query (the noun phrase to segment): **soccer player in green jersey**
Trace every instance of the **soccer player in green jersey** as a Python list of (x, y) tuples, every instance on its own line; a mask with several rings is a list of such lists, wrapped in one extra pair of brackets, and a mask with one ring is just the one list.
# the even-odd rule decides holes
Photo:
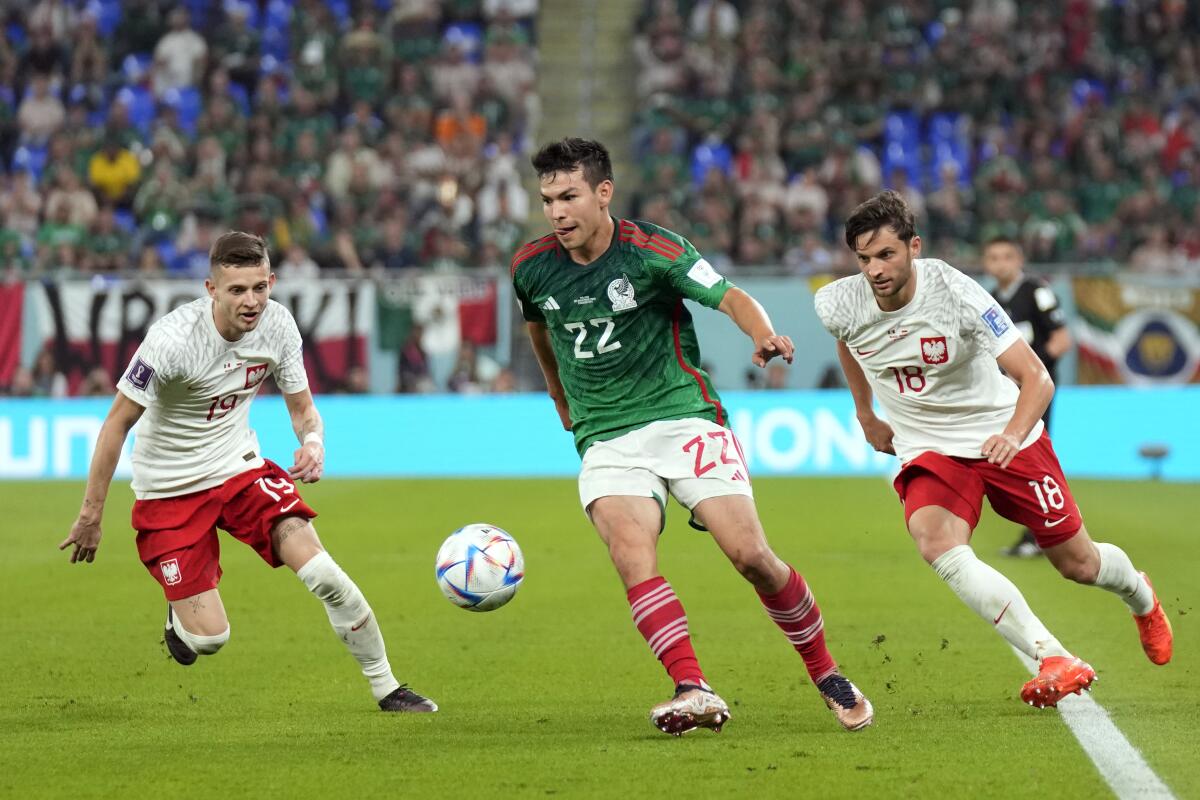
[(669, 493), (691, 511), (693, 525), (707, 530), (740, 573), (753, 585), (767, 611), (805, 661), (808, 674), (845, 729), (858, 730), (873, 722), (872, 704), (839, 671), (825, 644), (821, 613), (805, 580), (770, 549), (757, 515), (746, 465), (715, 388), (701, 366), (698, 344), (684, 298), (726, 313), (753, 342), (752, 362), (760, 368), (777, 355), (791, 363), (794, 349), (790, 338), (777, 334), (759, 303), (718, 274), (685, 238), (647, 222), (614, 220), (608, 211), (614, 188), (610, 157), (601, 143), (571, 137), (545, 146), (532, 159), (552, 233), (521, 248), (512, 259), (512, 278), (531, 342), (564, 428), (573, 432), (582, 463), (579, 484), (581, 503), (606, 546), (627, 592), (635, 624), (676, 685), (673, 698), (652, 708), (651, 723), (674, 736), (701, 726), (719, 730), (729, 716), (728, 707), (707, 683), (692, 646), (685, 612), (669, 583), (658, 572), (656, 550)]

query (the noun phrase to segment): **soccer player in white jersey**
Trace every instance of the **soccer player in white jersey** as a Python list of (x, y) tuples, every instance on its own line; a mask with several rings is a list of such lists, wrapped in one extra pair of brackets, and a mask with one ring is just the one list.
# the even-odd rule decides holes
[[(997, 514), (1032, 529), (1050, 562), (1069, 580), (1106, 589), (1122, 599), (1134, 615), (1144, 651), (1154, 664), (1167, 664), (1173, 651), (1170, 623), (1144, 573), (1137, 572), (1126, 554), (1114, 544), (1092, 542), (1040, 418), (1055, 391), (1046, 369), (994, 299), (973, 280), (941, 260), (923, 259), (911, 212), (899, 194), (887, 190), (857, 207), (846, 222), (845, 240), (856, 256), (862, 274), (837, 280), (817, 292), (814, 305), (822, 322), (838, 341), (837, 349), (865, 436), (876, 450), (897, 455), (903, 465), (894, 485), (904, 505), (906, 524), (922, 556), (965, 604), (990, 623), (1013, 646), (1039, 663), (1039, 674), (1022, 687), (1021, 700), (1039, 707), (1054, 707), (1063, 696), (1090, 687), (1096, 672), (1066, 649), (1035, 616), (1014, 583), (977, 558), (969, 544), (985, 494)], [(877, 396), (888, 420), (875, 416), (872, 399)]]
[[(164, 639), (174, 660), (187, 667), (201, 655), (213, 655), (229, 640), (230, 626), (217, 588), (221, 574), (217, 527), (253, 548), (272, 568), (286, 564), (323, 603), (333, 629), (359, 662), (382, 711), (433, 712), (438, 706), (398, 682), (391, 671), (379, 625), (362, 592), (323, 548), (310, 521), (317, 515), (297, 493), (294, 481), (317, 482), (324, 468), (323, 423), (309, 391), (298, 328), (288, 309), (268, 298), (275, 281), (264, 241), (258, 236), (236, 231), (221, 235), (210, 251), (211, 272), (206, 284), (208, 296), (179, 307), (153, 324), (117, 386), (118, 392), (98, 437), (80, 512), (60, 550), (73, 546), (71, 563), (92, 563), (100, 542), (103, 507), (126, 436), (140, 419), (133, 455), (133, 487), (136, 498), (132, 516), (139, 556), (169, 600)], [(267, 376), (275, 376), (300, 444), (288, 471), (264, 458), (249, 420), (249, 405)]]

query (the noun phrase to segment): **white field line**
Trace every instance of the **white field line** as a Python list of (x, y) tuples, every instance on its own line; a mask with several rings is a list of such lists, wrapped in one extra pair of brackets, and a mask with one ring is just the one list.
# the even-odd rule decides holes
[[(1138, 750), (1129, 742), (1100, 705), (1086, 692), (1079, 696), (1069, 695), (1058, 703), (1058, 710), (1067, 725), (1112, 791), (1119, 800), (1150, 798), (1166, 800), (1173, 800), (1174, 796), (1164, 782), (1154, 773)], [(1014, 648), (1019, 658), (1035, 676), (1038, 670), (1038, 664)]]

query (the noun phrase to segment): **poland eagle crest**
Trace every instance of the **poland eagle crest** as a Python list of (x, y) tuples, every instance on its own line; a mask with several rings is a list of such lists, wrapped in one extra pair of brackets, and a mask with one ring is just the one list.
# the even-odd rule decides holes
[(922, 337), (920, 340), (922, 358), (925, 363), (935, 365), (945, 363), (948, 359), (948, 354), (947, 345), (945, 337)]

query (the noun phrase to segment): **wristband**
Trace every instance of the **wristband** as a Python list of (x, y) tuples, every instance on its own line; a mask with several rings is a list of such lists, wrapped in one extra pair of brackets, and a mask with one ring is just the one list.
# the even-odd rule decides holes
[(309, 432), (304, 437), (302, 441), (302, 445), (306, 445), (313, 441), (324, 449), (323, 439), (320, 434), (316, 432)]

